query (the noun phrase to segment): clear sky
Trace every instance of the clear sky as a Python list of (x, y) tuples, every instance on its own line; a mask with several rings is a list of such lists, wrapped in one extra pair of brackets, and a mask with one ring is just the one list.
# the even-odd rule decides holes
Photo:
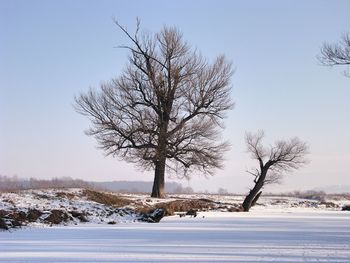
[(153, 173), (138, 170), (131, 165), (103, 155), (93, 138), (83, 134), (89, 125), (88, 119), (76, 113), (72, 107), (74, 96), (118, 75), (127, 61), (127, 51), (113, 47), (129, 42), (112, 22), (112, 16), (116, 18), (131, 31), (135, 29), (136, 17), (140, 17), (142, 29), (153, 32), (159, 31), (163, 25), (176, 25), (183, 33), (185, 39), (210, 59), (223, 53), (233, 61), (236, 71), (233, 77), (233, 98), (236, 103), (235, 109), (229, 113), (224, 134), (234, 147), (226, 156), (225, 169), (208, 179), (197, 177), (183, 183), (196, 189), (214, 191), (221, 187), (233, 192), (246, 192), (253, 179), (244, 171), (253, 164), (245, 150), (244, 137), (245, 131), (265, 130), (267, 144), (279, 139), (297, 136), (310, 144), (310, 165), (286, 177), (282, 186), (273, 186), (272, 190), (310, 189), (330, 185), (350, 184), (350, 79), (341, 75), (343, 68), (327, 68), (318, 64), (316, 57), (323, 42), (337, 41), (343, 32), (350, 32), (350, 1), (295, 1), (145, 1), (77, 1), (63, 0), (34, 1), (0, 0), (0, 174), (10, 176), (46, 178), (66, 176), (98, 181), (113, 180), (153, 180)]

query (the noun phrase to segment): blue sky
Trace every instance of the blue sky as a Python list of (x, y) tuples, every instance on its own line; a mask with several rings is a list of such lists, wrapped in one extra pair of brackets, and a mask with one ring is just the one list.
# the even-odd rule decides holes
[(142, 29), (155, 33), (165, 25), (175, 25), (183, 32), (184, 38), (210, 60), (223, 53), (232, 60), (236, 70), (232, 80), (235, 108), (226, 120), (225, 136), (233, 146), (226, 156), (225, 169), (208, 179), (196, 177), (183, 183), (197, 189), (215, 191), (219, 186), (235, 192), (245, 192), (253, 181), (245, 171), (253, 164), (245, 151), (244, 138), (245, 131), (265, 130), (268, 144), (278, 139), (297, 136), (310, 143), (310, 165), (286, 177), (282, 186), (274, 186), (270, 190), (308, 189), (330, 185), (350, 184), (348, 166), (350, 162), (350, 79), (341, 75), (343, 68), (328, 68), (319, 65), (316, 58), (323, 41), (336, 42), (343, 32), (350, 32), (350, 1), (15, 1), (0, 0), (0, 174), (10, 176), (47, 178), (67, 176), (89, 180), (153, 180), (152, 173), (138, 170), (130, 165), (103, 155), (93, 138), (85, 136), (83, 132), (89, 125), (88, 120), (76, 113), (72, 106), (74, 96), (118, 75), (127, 61), (127, 51), (113, 47), (129, 42), (111, 21), (114, 16), (131, 31), (135, 30), (136, 17), (140, 17)]

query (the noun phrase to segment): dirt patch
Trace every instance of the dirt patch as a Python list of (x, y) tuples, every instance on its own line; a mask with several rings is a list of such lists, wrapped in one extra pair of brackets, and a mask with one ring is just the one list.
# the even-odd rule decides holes
[(128, 205), (132, 203), (132, 201), (126, 198), (123, 198), (116, 195), (107, 193), (94, 191), (92, 190), (87, 190), (87, 189), (83, 191), (83, 195), (87, 197), (87, 199), (95, 202), (110, 206), (118, 207), (122, 207)]
[(0, 218), (4, 217), (11, 213), (11, 211), (4, 210), (0, 210)]
[(0, 217), (0, 229), (6, 230), (10, 229), (9, 228), (6, 222), (3, 218)]
[(45, 222), (52, 224), (59, 224), (63, 222), (67, 222), (70, 218), (70, 217), (67, 213), (67, 212), (61, 210), (55, 209), (50, 211), (50, 215), (46, 218), (45, 217)]
[(29, 222), (34, 222), (38, 220), (39, 218), (43, 213), (42, 211), (35, 209), (29, 209), (27, 213), (26, 218)]
[(26, 213), (22, 211), (12, 211), (0, 210), (0, 229), (8, 230), (8, 229), (22, 226), (26, 219)]
[(87, 215), (85, 212), (71, 211), (68, 212), (72, 215), (72, 217), (79, 219), (82, 222), (88, 222)]
[(25, 222), (27, 220), (27, 216), (25, 212), (23, 211), (14, 211), (8, 215), (8, 217), (17, 222)]
[(324, 207), (329, 208), (339, 208), (339, 205), (336, 204), (332, 202), (322, 201), (321, 200), (320, 205), (326, 206)]

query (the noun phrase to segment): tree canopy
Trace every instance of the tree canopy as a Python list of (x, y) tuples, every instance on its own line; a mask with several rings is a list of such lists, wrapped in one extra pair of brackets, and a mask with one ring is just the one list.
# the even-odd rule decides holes
[(87, 134), (95, 137), (100, 147), (107, 155), (111, 155), (136, 164), (142, 168), (155, 170), (155, 178), (152, 196), (159, 197), (164, 196), (164, 176), (165, 170), (181, 177), (189, 177), (192, 171), (204, 174), (213, 174), (214, 168), (221, 168), (224, 153), (230, 145), (221, 139), (220, 131), (224, 126), (222, 121), (227, 111), (233, 107), (230, 82), (233, 71), (231, 64), (224, 56), (219, 56), (211, 64), (197, 51), (192, 49), (190, 45), (184, 40), (181, 32), (176, 27), (165, 27), (159, 32), (155, 34), (140, 33), (138, 23), (136, 33), (132, 35), (116, 21), (117, 25), (132, 43), (121, 47), (130, 51), (127, 63), (123, 72), (117, 77), (102, 84), (99, 90), (92, 90), (76, 97), (76, 110), (90, 119), (92, 124)]

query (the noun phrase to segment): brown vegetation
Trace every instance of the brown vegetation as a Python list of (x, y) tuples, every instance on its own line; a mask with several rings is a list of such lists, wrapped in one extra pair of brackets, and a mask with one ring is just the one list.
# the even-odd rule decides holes
[(207, 199), (189, 199), (185, 200), (178, 200), (167, 202), (160, 203), (154, 206), (158, 207), (156, 208), (161, 208), (165, 210), (165, 216), (170, 216), (175, 214), (175, 212), (187, 212), (191, 210), (192, 209), (202, 211), (206, 211), (214, 208), (215, 206), (215, 202)]
[(69, 214), (65, 211), (63, 210), (53, 209), (52, 211), (51, 209), (49, 216), (45, 218), (45, 220), (47, 223), (54, 224), (59, 224), (63, 222), (68, 222), (71, 218)]
[(27, 220), (30, 222), (34, 222), (38, 220), (43, 213), (43, 212), (37, 209), (29, 209), (27, 213)]
[(85, 189), (82, 194), (84, 196), (89, 200), (102, 204), (110, 206), (119, 207), (120, 207), (126, 206), (132, 203), (132, 201), (126, 198), (118, 196), (117, 195), (93, 190)]

